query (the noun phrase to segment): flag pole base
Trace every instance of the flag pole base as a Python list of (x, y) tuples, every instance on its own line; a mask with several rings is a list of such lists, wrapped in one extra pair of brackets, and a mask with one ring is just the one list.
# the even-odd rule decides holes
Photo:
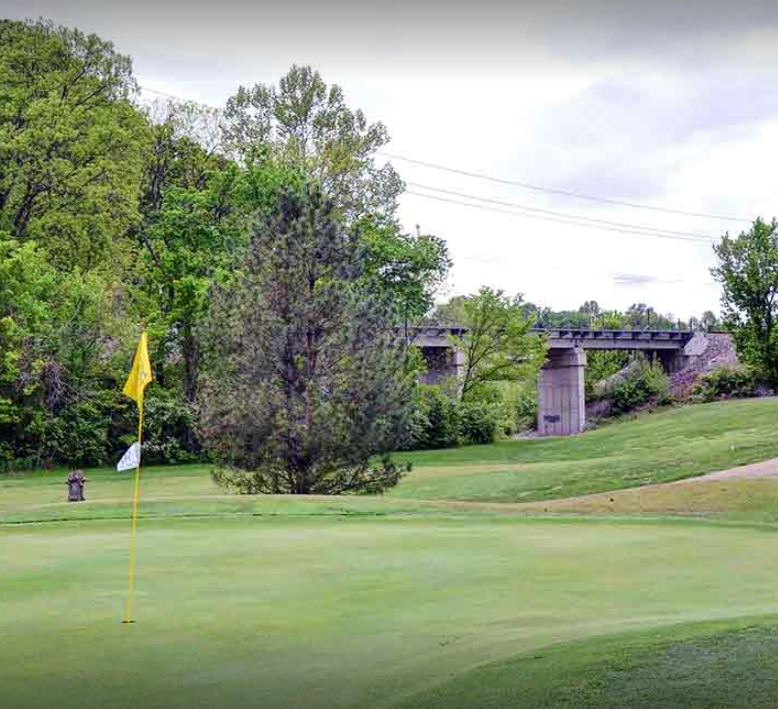
[(136, 622), (133, 620), (121, 620), (122, 624), (133, 624)]

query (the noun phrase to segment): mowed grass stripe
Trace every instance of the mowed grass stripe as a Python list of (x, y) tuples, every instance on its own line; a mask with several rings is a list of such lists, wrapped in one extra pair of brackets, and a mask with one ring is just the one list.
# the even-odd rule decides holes
[(396, 705), (396, 709), (623, 709), (772, 709), (778, 701), (778, 620), (774, 615), (733, 622), (681, 625), (554, 646), (483, 666), (467, 672), (440, 686), (426, 690)]
[(480, 665), (537, 648), (602, 635), (686, 622), (775, 613), (778, 568), (764, 562), (775, 550), (775, 532), (704, 525), (655, 525), (505, 518), (353, 518), (272, 517), (252, 519), (148, 520), (139, 538), (137, 624), (127, 629), (119, 623), (125, 588), (127, 529), (122, 521), (0, 528), (0, 557), (5, 562), (0, 601), (0, 706), (49, 707), (54, 696), (58, 707), (126, 707), (142, 701), (146, 707), (232, 707), (245, 705), (319, 707), (386, 706)]
[(492, 445), (404, 454), (414, 465), (414, 471), (389, 495), (400, 498), (444, 499), (519, 502), (564, 498), (599, 492), (671, 481), (767, 459), (778, 456), (778, 398), (766, 398), (683, 407), (615, 423), (573, 438), (515, 440)]

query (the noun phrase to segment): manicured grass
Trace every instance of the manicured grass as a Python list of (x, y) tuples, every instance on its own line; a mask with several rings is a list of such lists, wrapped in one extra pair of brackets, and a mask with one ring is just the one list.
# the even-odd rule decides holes
[(518, 507), (526, 513), (570, 513), (590, 515), (674, 515), (724, 518), (732, 520), (778, 522), (778, 477), (761, 479), (734, 479), (718, 481), (701, 481), (685, 484), (668, 484), (619, 490), (580, 497), (531, 503)]
[(778, 456), (778, 398), (766, 398), (691, 406), (643, 416), (633, 421), (618, 422), (572, 438), (522, 440), (450, 450), (417, 452), (403, 455), (414, 462), (414, 472), (390, 494), (394, 497), (518, 502), (552, 499), (675, 480)]
[(676, 479), (778, 456), (778, 401), (770, 399), (680, 409), (609, 426), (573, 439), (519, 441), (462, 449), (409, 454), (417, 468), (394, 492), (382, 497), (247, 497), (227, 494), (211, 482), (208, 466), (148, 468), (143, 475), (135, 625), (120, 624), (126, 584), (132, 474), (87, 470), (87, 503), (66, 504), (65, 470), (0, 477), (0, 708), (25, 709), (55, 706), (64, 709), (290, 707), (518, 708), (555, 707), (653, 708), (778, 706), (777, 565), (772, 563), (778, 541), (778, 480), (732, 480), (656, 486), (564, 500), (560, 496)]
[(704, 707), (708, 709), (770, 709), (776, 706), (778, 695), (778, 622), (774, 617), (748, 623), (704, 624), (681, 626), (607, 638), (597, 638), (527, 654), (478, 668), (432, 690), (425, 691), (402, 704), (402, 709), (502, 709), (509, 707), (516, 709), (685, 709), (689, 707)]
[(418, 518), (280, 517), (145, 520), (139, 539), (139, 571), (135, 626), (119, 624), (125, 585), (128, 533), (126, 520), (0, 526), (0, 558), (4, 559), (0, 595), (0, 707), (110, 708), (115, 707), (388, 707), (486, 663), (552, 645), (631, 630), (650, 629), (677, 623), (758, 615), (775, 612), (778, 566), (770, 563), (778, 538), (774, 531), (684, 523), (659, 524), (436, 516)]

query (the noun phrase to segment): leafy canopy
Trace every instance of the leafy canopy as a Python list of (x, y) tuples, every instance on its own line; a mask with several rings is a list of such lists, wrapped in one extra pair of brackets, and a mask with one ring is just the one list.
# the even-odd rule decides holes
[(760, 375), (772, 386), (778, 385), (778, 225), (775, 220), (769, 223), (757, 219), (749, 230), (741, 233), (736, 237), (724, 236), (719, 244), (713, 246), (719, 263), (710, 271), (722, 287), (722, 306), (725, 323), (732, 330), (741, 360), (755, 367)]
[(467, 328), (463, 335), (452, 337), (452, 344), (464, 354), (464, 371), (461, 384), (461, 399), (466, 400), (475, 395), (482, 385), (489, 382), (508, 381), (519, 381), (535, 376), (545, 357), (546, 344), (544, 339), (530, 331), (535, 321), (525, 315), (522, 295), (508, 296), (503, 291), (482, 287), (476, 295), (463, 298), (459, 303), (460, 324)]
[(111, 44), (96, 37), (41, 21), (35, 23), (0, 21), (0, 230), (19, 240), (35, 240), (45, 247), (53, 263), (62, 267), (78, 266), (90, 268), (123, 256), (124, 235), (137, 218), (136, 196), (146, 139), (146, 123), (129, 101), (135, 89), (129, 58), (116, 53)]

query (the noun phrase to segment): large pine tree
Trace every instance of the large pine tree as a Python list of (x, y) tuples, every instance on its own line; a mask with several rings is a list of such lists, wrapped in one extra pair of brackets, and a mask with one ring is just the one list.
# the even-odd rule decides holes
[(378, 491), (397, 483), (401, 471), (384, 455), (401, 441), (414, 374), (405, 368), (405, 351), (392, 326), (395, 313), (372, 283), (362, 240), (341, 226), (330, 202), (318, 188), (309, 185), (285, 191), (275, 212), (255, 231), (240, 273), (233, 284), (214, 293), (212, 315), (205, 334), (211, 355), (201, 396), (203, 438), (227, 473), (225, 478), (246, 492), (333, 494), (352, 491)]

